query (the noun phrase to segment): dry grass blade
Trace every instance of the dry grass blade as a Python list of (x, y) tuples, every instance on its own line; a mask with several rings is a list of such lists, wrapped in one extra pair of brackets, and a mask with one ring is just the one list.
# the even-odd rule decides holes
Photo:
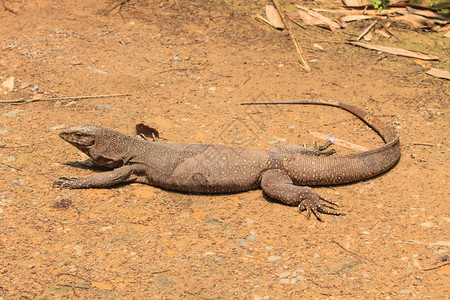
[(438, 60), (440, 59), (436, 56), (430, 55), (403, 49), (384, 46), (380, 45), (370, 44), (362, 42), (356, 41), (348, 41), (350, 44), (368, 49), (374, 50), (401, 56), (416, 58), (424, 60)]
[(303, 54), (303, 53), (302, 49), (293, 32), (293, 30), (291, 24), (287, 21), (285, 16), (278, 1), (279, 0), (272, 0), (276, 9), (281, 17), (284, 24), (287, 29), (296, 49), (298, 58), (301, 65), (307, 72), (311, 71), (311, 69)]

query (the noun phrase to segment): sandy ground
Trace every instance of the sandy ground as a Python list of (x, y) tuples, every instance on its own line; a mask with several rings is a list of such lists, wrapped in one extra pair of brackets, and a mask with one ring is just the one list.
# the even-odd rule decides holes
[[(449, 68), (448, 38), (437, 32), (413, 32), (401, 24), (391, 27), (399, 39), (378, 39), (376, 43), (405, 48), (439, 56), (441, 61), (427, 62), (379, 53), (345, 44), (345, 40), (356, 37), (371, 21), (356, 23), (334, 33), (315, 27), (295, 28), (313, 72), (305, 73), (298, 64), (292, 44), (285, 34), (252, 19), (254, 13), (263, 13), (266, 1), (127, 1), (121, 10), (107, 11), (119, 2), (97, 1), (41, 1), (4, 0), (5, 5), (16, 13), (0, 8), (0, 81), (15, 77), (15, 91), (0, 95), (0, 99), (41, 98), (91, 95), (126, 94), (130, 96), (77, 100), (41, 101), (17, 105), (0, 104), (0, 299), (97, 298), (197, 299), (402, 298), (449, 299), (449, 120), (449, 82), (426, 75), (423, 71), (430, 67)], [(260, 190), (228, 195), (193, 195), (176, 193), (141, 184), (129, 184), (107, 189), (67, 190), (52, 188), (52, 182), (61, 175), (86, 177), (97, 170), (70, 167), (67, 162), (85, 160), (85, 156), (59, 138), (56, 132), (64, 126), (91, 123), (133, 135), (135, 124), (142, 122), (156, 128), (168, 142), (217, 143), (256, 149), (268, 149), (274, 144), (312, 144), (316, 139), (314, 132), (330, 135), (367, 147), (381, 145), (381, 139), (358, 119), (339, 109), (313, 106), (251, 107), (238, 106), (243, 101), (286, 100), (303, 98), (332, 99), (352, 103), (376, 115), (400, 132), (403, 156), (397, 166), (383, 176), (350, 185), (314, 188), (318, 193), (337, 202), (346, 216), (324, 216), (324, 222), (308, 219), (295, 208), (265, 199)], [(322, 7), (336, 7), (336, 3), (322, 2)], [(348, 149), (335, 147), (339, 153), (348, 153)], [(287, 11), (294, 7), (285, 2)]]

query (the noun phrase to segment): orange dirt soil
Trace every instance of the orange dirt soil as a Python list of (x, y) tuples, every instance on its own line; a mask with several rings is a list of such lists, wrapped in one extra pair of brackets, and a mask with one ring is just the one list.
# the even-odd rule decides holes
[[(76, 100), (44, 101), (16, 105), (0, 104), (0, 299), (96, 298), (211, 299), (264, 299), (349, 297), (372, 298), (449, 298), (449, 269), (449, 82), (426, 75), (423, 71), (430, 67), (449, 68), (448, 38), (437, 32), (414, 32), (402, 25), (393, 25), (391, 29), (399, 39), (374, 41), (396, 47), (423, 45), (420, 51), (439, 56), (441, 61), (427, 62), (384, 54), (346, 44), (345, 40), (357, 37), (371, 21), (354, 23), (335, 33), (316, 27), (293, 28), (313, 71), (305, 74), (296, 59), (294, 47), (286, 34), (254, 20), (252, 15), (264, 12), (265, 1), (123, 1), (122, 6), (113, 7), (121, 2), (99, 1), (41, 1), (4, 0), (0, 8), (0, 83), (12, 75), (15, 79), (15, 91), (0, 95), (2, 100), (113, 94), (127, 94), (131, 96)], [(133, 134), (135, 124), (142, 122), (156, 128), (168, 142), (219, 143), (241, 147), (269, 149), (273, 144), (313, 144), (315, 131), (371, 148), (383, 142), (374, 132), (352, 115), (335, 108), (310, 106), (243, 107), (238, 104), (245, 101), (288, 100), (305, 98), (332, 99), (354, 104), (376, 115), (399, 130), (402, 144), (402, 159), (392, 170), (376, 178), (349, 185), (314, 188), (319, 194), (338, 203), (345, 216), (324, 216), (324, 222), (308, 219), (295, 208), (265, 199), (260, 190), (228, 195), (191, 195), (172, 192), (140, 184), (128, 184), (106, 189), (61, 190), (51, 185), (60, 175), (87, 176), (98, 170), (69, 166), (67, 162), (85, 160), (84, 155), (58, 137), (57, 131), (65, 126), (89, 123)], [(324, 1), (319, 6), (336, 8), (338, 4)], [(286, 10), (292, 10), (292, 4), (282, 3)], [(351, 150), (335, 147), (340, 154)]]

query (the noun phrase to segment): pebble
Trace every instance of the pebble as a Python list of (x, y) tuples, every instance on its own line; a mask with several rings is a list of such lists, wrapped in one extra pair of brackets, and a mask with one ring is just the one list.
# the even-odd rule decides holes
[(112, 109), (110, 105), (98, 105), (97, 104), (96, 109), (105, 110), (110, 110)]
[(278, 276), (281, 278), (286, 278), (290, 276), (291, 274), (291, 272), (289, 271), (287, 271), (282, 273)]
[(24, 180), (22, 179), (15, 179), (17, 180), (13, 180), (11, 184), (12, 185), (16, 185), (23, 186), (24, 182)]
[(411, 293), (409, 289), (403, 289), (405, 290), (401, 290), (400, 293), (403, 294), (410, 294)]
[(50, 128), (50, 129), (54, 131), (56, 130), (60, 130), (66, 127), (65, 125), (59, 124), (61, 125), (57, 125)]
[(267, 258), (268, 262), (273, 262), (277, 261), (281, 259), (281, 256), (270, 256)]
[(246, 237), (246, 241), (247, 241), (251, 243), (255, 242), (258, 237), (258, 234), (250, 234), (250, 235)]
[(9, 131), (5, 129), (1, 129), (0, 131), (0, 135), (6, 135), (8, 132)]
[(9, 112), (8, 112), (2, 115), (2, 117), (14, 118), (15, 117), (20, 114), (24, 112), (23, 110), (14, 110)]
[(419, 224), (422, 226), (426, 228), (431, 228), (435, 226), (435, 225), (434, 223), (430, 221), (426, 221), (426, 222)]
[(215, 93), (217, 89), (215, 86), (213, 86), (208, 89), (208, 90), (213, 93)]

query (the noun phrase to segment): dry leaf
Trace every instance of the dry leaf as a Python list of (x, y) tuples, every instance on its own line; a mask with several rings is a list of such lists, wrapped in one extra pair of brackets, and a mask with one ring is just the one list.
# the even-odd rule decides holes
[(343, 0), (345, 6), (350, 7), (357, 7), (372, 6), (373, 3), (369, 0)]
[(412, 14), (409, 14), (401, 16), (392, 18), (393, 21), (404, 23), (408, 25), (413, 28), (432, 28), (436, 26), (433, 21), (430, 20), (424, 17)]
[(391, 33), (390, 35), (386, 30), (382, 29), (376, 29), (375, 32), (376, 33), (386, 38), (390, 38), (391, 37)]
[(333, 21), (329, 18), (323, 15), (318, 12), (308, 9), (308, 8), (297, 5), (294, 5), (298, 8), (306, 12), (310, 15), (320, 20), (325, 24), (333, 31), (340, 28), (340, 24), (337, 23)]
[(383, 52), (401, 56), (416, 58), (426, 60), (438, 60), (440, 59), (436, 56), (429, 55), (418, 52), (411, 51), (399, 48), (396, 48), (379, 45), (370, 44), (362, 42), (353, 41), (349, 41), (349, 43), (358, 46), (369, 49)]
[(312, 16), (306, 12), (299, 10), (298, 12), (301, 18), (306, 24), (311, 25), (326, 25), (323, 21), (317, 18)]
[(436, 77), (445, 79), (450, 80), (450, 73), (449, 71), (435, 68), (431, 68), (425, 72), (427, 74)]
[(409, 13), (425, 17), (429, 18), (444, 19), (446, 18), (442, 15), (438, 14), (433, 11), (426, 9), (419, 9), (408, 6), (406, 6), (406, 8)]
[(285, 26), (281, 18), (276, 9), (273, 5), (266, 5), (266, 15), (272, 26), (278, 29), (284, 29), (285, 27)]
[(343, 16), (340, 20), (344, 22), (350, 22), (364, 20), (374, 18), (374, 16), (362, 15), (349, 15), (347, 16)]
[(155, 140), (159, 138), (159, 132), (155, 129), (148, 126), (142, 123), (140, 123), (135, 126), (136, 131), (136, 135), (142, 135), (146, 137), (148, 139)]
[(370, 31), (366, 33), (363, 38), (365, 41), (371, 41), (373, 39), (373, 35)]

